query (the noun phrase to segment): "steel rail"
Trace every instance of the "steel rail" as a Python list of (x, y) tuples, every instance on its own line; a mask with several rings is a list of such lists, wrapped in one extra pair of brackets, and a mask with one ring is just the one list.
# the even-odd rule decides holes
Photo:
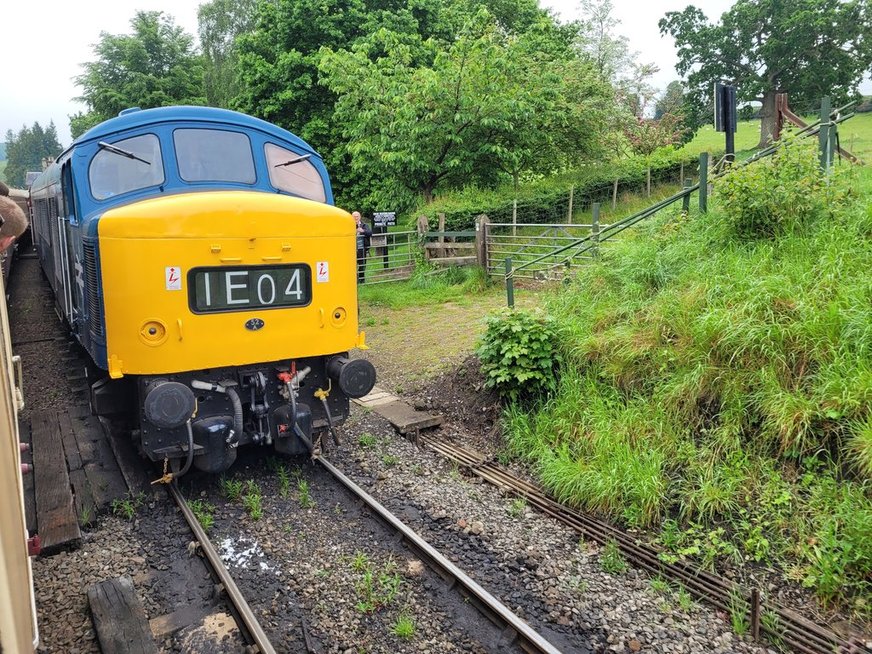
[(238, 587), (185, 499), (177, 488), (175, 482), (167, 485), (171, 494), (182, 512), (188, 524), (198, 541), (209, 563), (223, 585), (231, 602), (241, 618), (244, 628), (259, 649), (261, 654), (275, 654), (276, 650), (270, 642), (264, 631)]
[(486, 609), (483, 613), (498, 626), (513, 631), (519, 647), (532, 654), (561, 654), (559, 650), (456, 566), (350, 479), (323, 457), (318, 457), (317, 461), (350, 491), (361, 500), (384, 521), (401, 535), (406, 544), (429, 562), (432, 567), (444, 578), (460, 584), (464, 589), (478, 604)]
[[(564, 506), (546, 494), (541, 487), (516, 477), (509, 471), (477, 454), (462, 447), (429, 436), (419, 435), (416, 441), (448, 459), (467, 467), (472, 473), (495, 486), (524, 498), (535, 508), (572, 528), (576, 532), (602, 544), (612, 539), (626, 557), (639, 567), (653, 575), (663, 575), (679, 581), (693, 595), (728, 613), (733, 613), (735, 597), (741, 597), (750, 606), (748, 595), (736, 584), (682, 561), (671, 563), (660, 560), (658, 550), (643, 543), (614, 526)], [(833, 632), (770, 600), (767, 609), (777, 617), (776, 623), (760, 624), (760, 631), (767, 634), (776, 642), (781, 641), (802, 654), (830, 654), (841, 647), (845, 651), (872, 652), (869, 648), (851, 650), (849, 644)]]

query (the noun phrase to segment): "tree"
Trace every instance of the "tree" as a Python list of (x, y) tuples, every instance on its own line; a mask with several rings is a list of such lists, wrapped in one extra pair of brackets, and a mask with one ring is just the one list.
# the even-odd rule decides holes
[(650, 196), (651, 190), (651, 157), (659, 149), (680, 143), (686, 130), (683, 126), (681, 116), (666, 113), (659, 119), (648, 119), (639, 117), (628, 123), (624, 130), (624, 136), (632, 152), (643, 157), (647, 167), (647, 195)]
[[(276, 0), (259, 3), (254, 30), (237, 38), (237, 73), (241, 86), (232, 106), (292, 130), (322, 152), (331, 174), (338, 203), (353, 200), (357, 205), (383, 183), (367, 167), (350, 165), (352, 154), (346, 144), (345, 128), (334, 107), (340, 99), (335, 84), (327, 84), (321, 58), (331, 53), (356, 51), (360, 57), (351, 63), (363, 66), (362, 58), (398, 57), (402, 47), (404, 60), (391, 59), (392, 64), (416, 68), (432, 65), (438, 53), (448, 48), (471, 15), (483, 7), (491, 12), (501, 32), (508, 36), (522, 33), (548, 13), (538, 7), (536, 0), (434, 0), (430, 2), (403, 0)], [(567, 45), (571, 40), (573, 31), (555, 26), (555, 30)], [(377, 87), (364, 109), (370, 104), (381, 106)]]
[[(336, 114), (347, 140), (353, 169), (372, 171), (383, 185), (379, 192), (398, 202), (416, 195), (430, 202), (437, 188), (494, 182), (493, 172), (504, 170), (517, 182), (520, 172), (533, 165), (546, 166), (548, 173), (560, 164), (560, 154), (570, 149), (579, 159), (603, 142), (597, 121), (609, 91), (590, 67), (570, 57), (560, 32), (553, 32), (546, 21), (521, 36), (508, 35), (486, 9), (480, 8), (447, 48), (439, 48), (431, 64), (412, 64), (415, 51), (402, 37), (386, 30), (348, 50), (323, 52), (321, 68), (324, 81), (338, 97)], [(590, 112), (572, 111), (588, 100)], [(384, 55), (373, 58), (373, 49)]]
[(194, 50), (193, 37), (175, 25), (173, 18), (160, 12), (147, 12), (139, 11), (131, 21), (132, 35), (113, 35), (103, 32), (94, 48), (97, 60), (82, 64), (85, 72), (76, 78), (76, 83), (84, 89), (80, 100), (87, 104), (88, 113), (71, 116), (71, 131), (75, 139), (87, 127), (117, 115), (121, 110), (134, 106), (148, 108), (178, 104), (205, 104), (202, 59)]
[(61, 152), (62, 148), (58, 140), (55, 124), (51, 122), (47, 128), (43, 129), (37, 121), (30, 129), (25, 126), (16, 134), (9, 129), (6, 134), (6, 149), (8, 162), (5, 172), (6, 178), (10, 186), (17, 187), (24, 187), (26, 171), (41, 171), (43, 167), (43, 160), (47, 158), (54, 159)]
[(232, 99), (240, 92), (240, 86), (237, 76), (237, 57), (236, 38), (240, 35), (248, 32), (254, 27), (257, 4), (256, 0), (212, 0), (201, 5), (198, 10), (198, 29), (200, 42), (205, 60), (204, 81), (205, 95), (210, 106), (229, 107)]
[(782, 91), (789, 92), (793, 107), (804, 111), (816, 106), (823, 95), (830, 95), (838, 104), (857, 93), (858, 84), (872, 63), (872, 11), (867, 0), (738, 0), (734, 6), (722, 15), (719, 23), (710, 23), (701, 10), (691, 5), (681, 12), (668, 12), (659, 23), (661, 33), (672, 35), (678, 48), (678, 73), (687, 76), (687, 85), (698, 116), (705, 115), (705, 107), (710, 107), (713, 82), (723, 80), (736, 84), (739, 100), (762, 102), (759, 148), (771, 141), (775, 126), (775, 93)]
[(679, 115), (683, 113), (684, 95), (684, 89), (682, 83), (677, 80), (670, 83), (662, 95), (657, 101), (655, 108), (654, 118), (658, 120), (665, 114)]

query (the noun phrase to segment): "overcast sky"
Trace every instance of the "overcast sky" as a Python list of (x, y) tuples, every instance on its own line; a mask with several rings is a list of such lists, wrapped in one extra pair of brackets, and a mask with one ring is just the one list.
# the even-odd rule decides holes
[[(178, 25), (196, 36), (197, 8), (202, 0), (117, 0), (111, 3), (94, 1), (45, 0), (35, 5), (25, 2), (4, 2), (3, 18), (4, 28), (0, 42), (3, 82), (0, 92), (0, 139), (9, 128), (17, 132), (25, 124), (30, 126), (35, 120), (46, 126), (53, 119), (63, 146), (70, 143), (68, 115), (85, 108), (72, 99), (80, 93), (72, 79), (81, 72), (80, 64), (93, 58), (92, 47), (102, 31), (114, 34), (128, 33), (130, 19), (137, 10), (161, 10), (173, 15)], [(632, 49), (639, 52), (640, 61), (655, 63), (661, 69), (653, 81), (661, 90), (677, 76), (674, 70), (676, 60), (673, 40), (660, 35), (656, 22), (668, 11), (680, 10), (689, 4), (688, 0), (659, 0), (644, 2), (637, 0), (613, 0), (615, 15), (621, 22), (617, 31), (628, 38)], [(579, 18), (578, 0), (539, 0), (565, 20)], [(731, 0), (695, 0), (709, 18), (716, 18), (733, 4)], [(862, 86), (865, 93), (872, 91), (872, 86), (867, 82)]]

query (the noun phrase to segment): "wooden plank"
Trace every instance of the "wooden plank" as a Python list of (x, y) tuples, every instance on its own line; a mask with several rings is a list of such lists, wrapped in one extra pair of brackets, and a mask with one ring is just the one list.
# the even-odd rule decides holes
[(80, 544), (81, 534), (73, 501), (72, 490), (62, 443), (57, 415), (53, 412), (41, 412), (34, 415), (31, 422), (33, 443), (34, 478), (39, 530), (43, 553), (49, 554), (57, 551), (63, 546)]
[[(37, 533), (38, 524), (36, 507), (35, 494), (34, 474), (23, 475), (23, 485), (26, 527), (30, 535)], [(30, 444), (32, 443), (31, 430), (30, 424), (25, 422), (19, 418), (19, 433), (21, 441)], [(23, 463), (32, 463), (32, 452), (21, 453), (21, 459)]]
[(109, 428), (104, 428), (107, 440), (114, 454), (116, 462), (130, 493), (134, 494), (143, 493), (150, 494), (155, 491), (155, 486), (151, 485), (152, 478), (149, 471), (152, 470), (152, 464), (139, 454), (129, 433), (125, 431), (119, 434), (109, 432)]
[(83, 467), (83, 463), (75, 437), (73, 426), (73, 420), (67, 412), (60, 412), (59, 417), (59, 424), (68, 466), (73, 493), (74, 506), (77, 514), (80, 526), (90, 525), (96, 515), (97, 508), (91, 486)]
[(376, 400), (382, 399), (386, 397), (396, 397), (390, 393), (386, 392), (375, 393), (371, 393), (361, 399), (362, 403), (366, 404)]
[(156, 639), (163, 639), (188, 626), (200, 621), (208, 615), (216, 610), (212, 607), (205, 607), (193, 605), (189, 605), (181, 608), (171, 613), (156, 617), (149, 621), (150, 629)]
[(418, 430), (437, 426), (443, 423), (443, 417), (419, 411), (401, 401), (395, 402), (378, 406), (372, 410), (388, 420), (402, 435)]
[(388, 395), (381, 398), (369, 400), (361, 405), (363, 406), (372, 409), (375, 407), (395, 402), (399, 400), (396, 396)]
[(91, 586), (87, 593), (93, 621), (101, 650), (105, 654), (125, 653), (132, 654), (157, 654), (158, 650), (143, 608), (135, 593), (132, 581), (129, 577), (120, 577), (115, 579), (107, 580)]
[(83, 468), (94, 499), (95, 506), (98, 511), (103, 510), (111, 504), (112, 500), (122, 498), (128, 494), (129, 488), (104, 430), (97, 419), (88, 415), (71, 419), (74, 437), (82, 457)]

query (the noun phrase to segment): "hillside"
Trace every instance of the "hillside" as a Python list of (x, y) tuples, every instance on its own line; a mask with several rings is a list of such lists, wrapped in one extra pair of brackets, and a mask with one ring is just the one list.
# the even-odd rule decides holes
[(706, 215), (667, 213), (602, 255), (601, 261), (582, 270), (574, 284), (554, 296), (547, 307), (558, 328), (559, 389), (547, 403), (508, 410), (506, 423), (512, 452), (532, 462), (542, 480), (561, 500), (608, 516), (628, 526), (650, 528), (673, 558), (689, 557), (720, 569), (750, 562), (779, 567), (783, 576), (814, 590), (824, 606), (839, 605), (863, 619), (870, 618), (872, 586), (872, 413), (872, 291), (868, 272), (872, 267), (872, 169), (843, 167), (828, 183), (817, 172), (814, 154), (794, 147), (774, 160), (750, 166), (718, 184), (712, 210)]

